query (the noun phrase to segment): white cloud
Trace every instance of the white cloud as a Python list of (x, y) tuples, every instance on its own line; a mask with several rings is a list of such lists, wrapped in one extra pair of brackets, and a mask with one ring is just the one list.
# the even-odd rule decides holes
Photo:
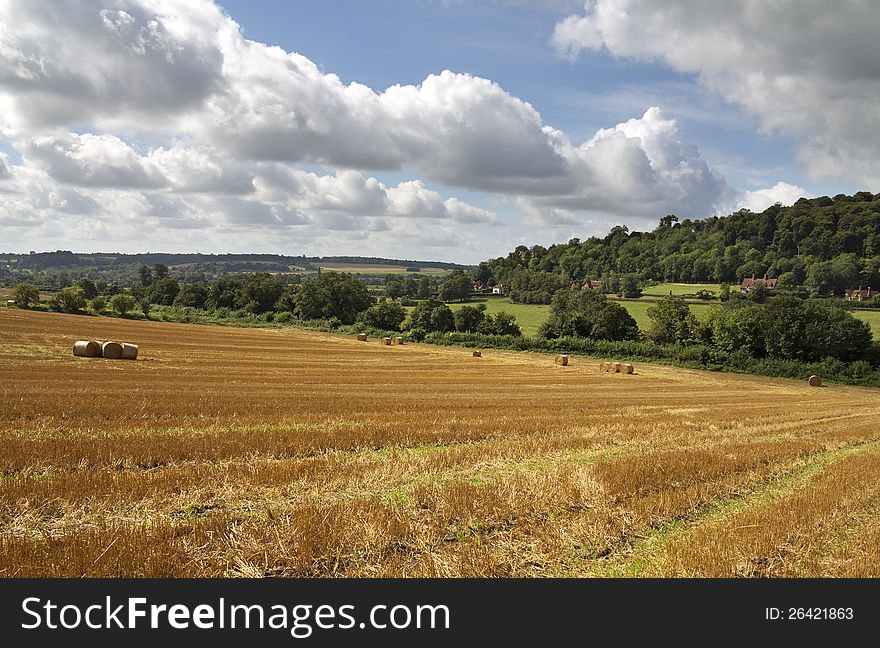
[(27, 159), (32, 160), (56, 180), (73, 185), (98, 187), (159, 188), (166, 183), (165, 178), (149, 161), (139, 156), (133, 148), (115, 136), (86, 134), (80, 135), (72, 133), (65, 137), (53, 136), (36, 137), (30, 140), (24, 148)]
[(204, 99), (221, 89), (223, 55), (216, 41), (216, 30), (230, 28), (229, 21), (213, 3), (184, 0), (106, 0), (100, 3), (87, 0), (28, 0), (0, 2), (0, 83), (7, 91), (0, 94), (0, 114), (20, 127), (83, 123), (113, 124), (141, 128), (146, 124), (163, 129), (187, 112), (200, 109)]
[(743, 192), (734, 209), (748, 209), (754, 212), (760, 212), (778, 202), (786, 206), (792, 204), (802, 197), (810, 198), (814, 197), (807, 190), (801, 187), (780, 181), (773, 186), (761, 189)]
[(880, 56), (880, 13), (872, 2), (825, 2), (818, 0), (739, 1), (709, 4), (690, 0), (598, 0), (587, 2), (583, 13), (570, 15), (556, 25), (553, 40), (559, 53), (574, 58), (583, 50), (605, 49), (615, 56), (647, 60), (660, 60), (680, 72), (696, 74), (709, 89), (758, 117), (766, 133), (781, 133), (796, 139), (800, 158), (813, 177), (853, 177), (873, 187), (880, 185), (880, 166), (877, 161), (880, 150), (880, 74), (876, 63)]
[[(145, 246), (234, 245), (324, 244), (342, 241), (354, 252), (379, 254), (436, 236), (477, 254), (478, 245), (495, 252), (503, 239), (501, 234), (471, 243), (469, 237), (525, 215), (529, 222), (565, 228), (626, 218), (645, 224), (667, 212), (689, 217), (707, 216), (737, 195), (680, 133), (675, 120), (654, 107), (635, 119), (601, 130), (579, 144), (545, 123), (536, 109), (490, 80), (446, 70), (426, 77), (421, 83), (378, 90), (325, 73), (307, 57), (244, 38), (238, 25), (210, 0), (0, 0), (0, 134), (21, 153), (24, 162), (11, 166), (0, 160), (5, 195), (0, 205), (0, 227), (30, 228), (28, 240), (54, 232), (95, 232), (92, 247), (117, 241), (115, 223), (140, 227), (139, 238)], [(568, 51), (606, 43), (607, 34), (582, 17), (569, 22)], [(439, 185), (499, 194), (509, 209), (504, 215), (434, 189)], [(375, 176), (391, 169), (409, 178), (391, 187)], [(330, 171), (315, 173), (296, 166), (308, 162)], [(586, 26), (602, 36), (602, 41), (582, 37)], [(33, 225), (51, 222), (53, 230)]]

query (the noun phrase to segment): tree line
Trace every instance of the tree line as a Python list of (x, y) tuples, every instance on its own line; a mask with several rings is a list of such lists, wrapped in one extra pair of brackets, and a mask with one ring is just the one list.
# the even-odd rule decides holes
[(809, 297), (841, 296), (846, 289), (860, 287), (880, 288), (880, 195), (862, 191), (850, 196), (803, 198), (787, 208), (777, 204), (757, 214), (745, 209), (722, 217), (680, 221), (675, 215), (664, 216), (652, 232), (630, 232), (626, 226), (615, 226), (604, 238), (592, 237), (584, 241), (574, 238), (566, 243), (549, 246), (519, 246), (507, 255), (480, 263), (475, 273), (476, 280), (491, 284), (504, 284), (513, 299), (524, 303), (549, 303), (556, 291), (590, 279), (602, 279), (605, 293), (633, 292), (632, 285), (649, 281), (668, 282), (738, 284), (748, 276), (779, 278), (781, 288), (803, 287)]
[[(183, 317), (186, 309), (210, 312), (222, 318), (260, 317), (264, 322), (323, 321), (332, 327), (359, 324), (380, 331), (409, 331), (413, 339), (422, 339), (427, 333), (474, 332), (496, 335), (522, 335), (514, 316), (504, 312), (485, 313), (485, 305), (463, 306), (455, 313), (443, 300), (462, 300), (469, 297), (472, 279), (466, 272), (455, 271), (439, 282), (431, 278), (400, 277), (389, 279), (385, 296), (374, 296), (359, 277), (341, 272), (322, 272), (293, 285), (269, 273), (229, 274), (212, 281), (182, 282), (170, 275), (168, 267), (163, 264), (139, 267), (134, 285), (124, 286), (118, 283), (82, 278), (52, 294), (46, 306), (51, 310), (70, 313), (114, 314), (122, 317), (143, 316), (160, 309), (167, 315), (178, 309)], [(40, 290), (36, 285), (24, 283), (14, 287), (13, 297), (20, 308), (36, 308), (40, 306)], [(409, 314), (406, 305), (415, 306)]]

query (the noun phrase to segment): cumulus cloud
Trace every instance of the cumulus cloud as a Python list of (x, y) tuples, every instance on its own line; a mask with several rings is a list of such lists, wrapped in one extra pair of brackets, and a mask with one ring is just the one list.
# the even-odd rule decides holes
[[(379, 93), (359, 83), (344, 84), (336, 75), (323, 73), (307, 57), (243, 38), (239, 27), (209, 0), (164, 2), (141, 0), (66, 0), (66, 10), (77, 18), (69, 23), (60, 20), (57, 5), (9, 2), (0, 18), (30, 24), (29, 30), (7, 30), (0, 46), (8, 58), (0, 80), (0, 96), (10, 108), (6, 117), (15, 129), (37, 123), (62, 127), (88, 119), (99, 126), (118, 122), (120, 112), (140, 118), (140, 128), (167, 128), (169, 124), (236, 160), (316, 163), (339, 169), (415, 169), (428, 180), (476, 190), (534, 196), (569, 207), (577, 203), (589, 207), (626, 197), (615, 209), (641, 214), (660, 205), (671, 205), (679, 212), (695, 213), (716, 200), (721, 187), (693, 148), (660, 133), (675, 130), (652, 112), (630, 124), (631, 132), (620, 126), (577, 147), (561, 132), (545, 125), (536, 109), (489, 80), (448, 71), (428, 76), (418, 85), (395, 85)], [(78, 173), (86, 183), (125, 183), (129, 186), (154, 186), (165, 168), (165, 182), (181, 188), (247, 192), (251, 179), (188, 153), (181, 159), (177, 150), (157, 150), (146, 169), (130, 165), (114, 178), (100, 163), (86, 168), (75, 159), (90, 157), (87, 145), (102, 155), (126, 155), (124, 143), (101, 135), (80, 138), (76, 151), (60, 150), (55, 140), (32, 144), (32, 153), (58, 178), (72, 181)], [(361, 210), (375, 209), (382, 198), (377, 187), (343, 186), (352, 176), (338, 175), (331, 192), (321, 192), (319, 208), (329, 208), (335, 200)], [(101, 63), (94, 69), (72, 63), (93, 58)], [(146, 101), (143, 87), (161, 85)], [(485, 216), (470, 212), (462, 218), (485, 220)], [(140, 79), (152, 69), (157, 80)], [(425, 205), (426, 215), (440, 207)], [(92, 40), (99, 44), (85, 56)]]
[(198, 109), (207, 97), (222, 89), (223, 54), (217, 44), (216, 30), (231, 28), (230, 22), (213, 3), (184, 0), (143, 1), (131, 0), (31, 0), (0, 2), (0, 83), (7, 91), (0, 95), (0, 113), (21, 126), (51, 126), (74, 123), (95, 123), (125, 125), (141, 128), (147, 123), (162, 129), (188, 111)]
[(880, 87), (880, 41), (875, 37), (880, 29), (880, 13), (871, 2), (828, 3), (817, 0), (781, 0), (773, 2), (738, 1), (721, 3), (706, 3), (689, 0), (598, 0), (587, 2), (583, 13), (570, 15), (556, 25), (552, 41), (561, 54), (574, 58), (583, 50), (606, 50), (615, 56), (662, 61), (677, 71), (696, 74), (705, 85), (731, 103), (739, 104), (758, 118), (767, 133), (781, 133), (797, 140), (800, 158), (814, 177), (852, 176), (875, 187), (880, 183), (880, 166), (877, 162), (880, 145), (880, 104), (876, 101)]
[(47, 136), (33, 138), (25, 148), (27, 157), (46, 170), (49, 175), (61, 182), (83, 186), (106, 187), (160, 188), (166, 180), (149, 161), (139, 156), (133, 148), (113, 135), (71, 134), (63, 137)]
[[(375, 89), (324, 72), (306, 56), (244, 38), (240, 27), (211, 0), (8, 0), (0, 3), (0, 133), (20, 152), (24, 162), (11, 167), (0, 161), (4, 190), (15, 198), (0, 204), (0, 226), (32, 226), (35, 216), (76, 231), (110, 231), (95, 224), (121, 219), (158, 239), (160, 228), (178, 232), (174, 245), (213, 239), (263, 245), (258, 232), (270, 232), (272, 240), (316, 243), (331, 232), (353, 246), (380, 231), (390, 247), (434, 235), (468, 245), (466, 231), (503, 223), (495, 212), (434, 189), (440, 185), (503, 195), (532, 221), (574, 227), (586, 213), (649, 221), (669, 212), (691, 217), (706, 216), (737, 195), (680, 133), (675, 119), (654, 108), (578, 143), (545, 122), (534, 106), (512, 95), (491, 80), (445, 70), (428, 76), (418, 84)], [(583, 47), (612, 47), (592, 14), (569, 19), (557, 32), (558, 47), (573, 54)], [(391, 170), (410, 178), (390, 187), (372, 175)], [(300, 167), (308, 163), (328, 170), (319, 174)]]
[(770, 187), (743, 192), (734, 208), (739, 209), (748, 209), (754, 212), (760, 212), (777, 202), (787, 206), (792, 204), (802, 197), (811, 198), (812, 194), (805, 189), (801, 187), (781, 181)]

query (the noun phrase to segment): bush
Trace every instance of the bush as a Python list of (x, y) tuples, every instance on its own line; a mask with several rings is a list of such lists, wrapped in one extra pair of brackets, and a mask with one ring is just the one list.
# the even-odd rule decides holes
[(467, 306), (463, 306), (454, 313), (454, 327), (457, 332), (476, 332), (483, 323), (486, 318), (484, 313), (485, 307), (483, 303), (479, 307)]
[(358, 279), (343, 273), (327, 272), (305, 281), (300, 286), (294, 297), (297, 315), (304, 320), (336, 318), (341, 322), (347, 324), (354, 323), (359, 313), (366, 310), (372, 302), (367, 287)]
[(411, 313), (408, 327), (410, 330), (417, 329), (421, 329), (427, 332), (445, 332), (454, 330), (455, 326), (454, 314), (448, 306), (439, 300), (430, 299), (419, 303)]
[(40, 300), (40, 292), (36, 285), (26, 283), (22, 283), (15, 286), (13, 290), (13, 298), (18, 308), (27, 309), (33, 308), (39, 304)]
[(565, 289), (556, 292), (552, 301), (550, 317), (540, 329), (539, 336), (549, 339), (564, 337), (584, 337), (608, 340), (634, 340), (638, 338), (639, 332), (636, 322), (624, 307), (617, 303), (609, 300), (603, 294), (593, 290), (577, 290)]
[(110, 300), (109, 305), (110, 309), (116, 313), (121, 317), (125, 317), (132, 312), (138, 307), (138, 302), (132, 295), (124, 293), (114, 295)]
[(85, 294), (82, 288), (78, 286), (69, 286), (58, 291), (52, 298), (50, 302), (50, 307), (54, 310), (59, 312), (74, 313), (82, 311), (86, 305), (86, 299)]
[(393, 302), (384, 302), (373, 305), (359, 315), (357, 321), (367, 326), (388, 331), (399, 331), (401, 325), (406, 317), (406, 311), (401, 305)]

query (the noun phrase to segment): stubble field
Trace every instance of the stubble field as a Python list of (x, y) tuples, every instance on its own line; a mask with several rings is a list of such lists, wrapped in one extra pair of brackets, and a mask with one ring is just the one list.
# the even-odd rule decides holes
[[(549, 356), (488, 351), (478, 360), (466, 350), (417, 345), (385, 347), (335, 335), (293, 330), (233, 329), (1, 310), (0, 323), (0, 576), (880, 576), (880, 392), (844, 387), (809, 388), (803, 383), (638, 365), (636, 376), (599, 373), (599, 360), (574, 358), (570, 367), (555, 366)], [(70, 350), (75, 339), (123, 339), (141, 344), (138, 362), (74, 358)]]

